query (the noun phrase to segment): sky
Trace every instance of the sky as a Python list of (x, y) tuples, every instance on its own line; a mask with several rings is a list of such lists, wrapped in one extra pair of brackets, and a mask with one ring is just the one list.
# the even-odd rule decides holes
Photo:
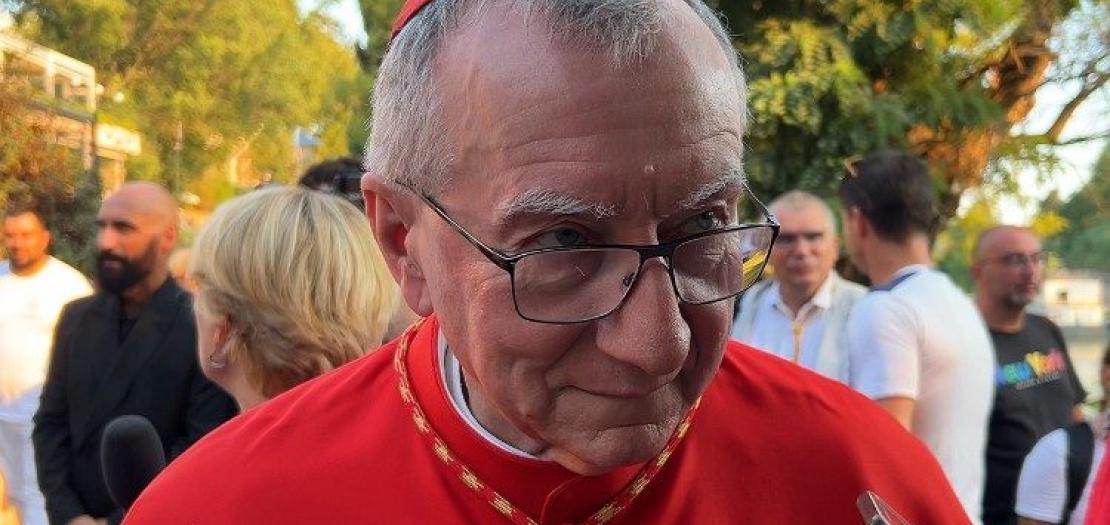
[[(1062, 161), (1059, 172), (1053, 174), (1042, 183), (1034, 173), (1025, 173), (1019, 176), (1019, 186), (1025, 199), (1004, 198), (1000, 204), (1000, 219), (1007, 223), (1020, 224), (1027, 223), (1036, 211), (1036, 204), (1055, 189), (1065, 199), (1083, 186), (1090, 179), (1092, 167), (1108, 141), (1103, 139), (1058, 148), (1057, 152)], [(1107, 131), (1110, 125), (1110, 85), (1090, 97), (1071, 118), (1061, 139), (1065, 141), (1071, 138), (1088, 136)], [(1074, 86), (1049, 85), (1038, 91), (1034, 108), (1023, 124), (1017, 129), (1032, 133), (1042, 132), (1048, 128), (1061, 108), (1079, 88)], [(357, 0), (335, 0), (324, 10), (339, 22), (343, 33), (340, 38), (348, 42), (364, 42), (366, 37)], [(298, 0), (303, 9), (321, 4), (320, 0)], [(975, 193), (967, 193), (965, 204), (975, 197)]]

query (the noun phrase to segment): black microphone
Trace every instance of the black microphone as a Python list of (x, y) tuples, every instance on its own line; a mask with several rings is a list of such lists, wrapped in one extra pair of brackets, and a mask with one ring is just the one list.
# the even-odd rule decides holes
[(127, 510), (149, 483), (166, 465), (166, 458), (160, 437), (150, 421), (144, 417), (136, 415), (124, 415), (114, 419), (104, 428), (100, 450), (104, 481), (114, 503)]

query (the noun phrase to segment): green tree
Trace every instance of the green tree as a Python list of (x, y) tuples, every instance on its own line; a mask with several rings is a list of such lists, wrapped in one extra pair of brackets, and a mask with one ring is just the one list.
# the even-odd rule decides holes
[(294, 0), (262, 0), (250, 2), (155, 0), (24, 0), (17, 3), (17, 19), (31, 38), (94, 65), (108, 96), (101, 102), (105, 120), (136, 127), (145, 135), (145, 146), (154, 158), (136, 159), (132, 164), (144, 178), (160, 179), (175, 189), (187, 188), (211, 173), (230, 181), (270, 173), (278, 180), (295, 179), (292, 133), (296, 126), (316, 129), (323, 140), (321, 150), (330, 155), (348, 154), (347, 130), (363, 103), (364, 94), (354, 92), (360, 73), (354, 51), (335, 41), (335, 22), (316, 11), (302, 17)]
[[(944, 214), (954, 216), (963, 192), (982, 184), (986, 175), (1011, 175), (1013, 170), (989, 169), (995, 166), (1019, 168), (1044, 162), (1051, 154), (1043, 146), (1060, 143), (1063, 129), (1078, 106), (1103, 87), (1110, 76), (1110, 31), (1106, 31), (1107, 2), (1100, 0), (913, 0), (754, 1), (720, 0), (750, 75), (752, 122), (748, 170), (758, 191), (771, 196), (796, 187), (829, 195), (840, 175), (844, 159), (884, 146), (902, 146), (927, 157), (940, 183)], [(1015, 126), (1029, 114), (1037, 88), (1050, 81), (1069, 82), (1080, 88), (1045, 133), (1014, 136)], [(1066, 20), (1073, 24), (1067, 46), (1052, 44)], [(1004, 159), (1019, 161), (1015, 164), (999, 163)]]
[(93, 226), (100, 195), (99, 179), (91, 171), (82, 169), (79, 152), (56, 143), (51, 122), (56, 116), (47, 108), (33, 106), (27, 85), (15, 76), (0, 77), (0, 211), (13, 199), (31, 199), (39, 206), (52, 233), (52, 253), (57, 257), (86, 272), (91, 269), (94, 253)]
[[(371, 93), (379, 65), (387, 49), (392, 23), (404, 2), (403, 0), (358, 0), (364, 28), (367, 36), (366, 42), (358, 47), (358, 55), (361, 68), (363, 72), (360, 88), (364, 89), (363, 93)], [(372, 111), (370, 104), (370, 97), (366, 96), (359, 112), (361, 119), (357, 127), (352, 127), (349, 133), (352, 151), (362, 151), (369, 136), (366, 124)]]
[(974, 246), (981, 233), (999, 223), (994, 199), (983, 197), (977, 200), (962, 214), (953, 219), (948, 227), (938, 238), (936, 250), (939, 256), (938, 267), (952, 278), (954, 282), (966, 290), (971, 290), (973, 285), (970, 273)]
[(359, 0), (359, 4), (364, 26), (367, 36), (366, 44), (359, 48), (360, 61), (364, 69), (369, 72), (375, 72), (387, 47), (393, 20), (403, 4), (403, 0)]
[(1106, 146), (1093, 170), (1091, 180), (1066, 202), (1062, 203), (1053, 196), (1044, 203), (1043, 209), (1054, 212), (1067, 221), (1068, 227), (1058, 235), (1049, 239), (1045, 247), (1058, 254), (1066, 267), (1078, 269), (1092, 269), (1110, 273), (1110, 203), (1110, 146)]

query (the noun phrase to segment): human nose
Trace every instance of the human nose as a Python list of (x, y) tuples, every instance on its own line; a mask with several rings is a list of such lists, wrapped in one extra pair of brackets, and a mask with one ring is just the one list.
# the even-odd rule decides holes
[(804, 236), (800, 236), (793, 246), (793, 252), (800, 254), (808, 254), (814, 251), (817, 245), (817, 240), (808, 238)]
[(98, 229), (96, 239), (97, 247), (99, 251), (110, 250), (116, 247), (118, 243), (118, 236), (113, 232), (111, 228), (103, 227)]
[(1039, 275), (1043, 270), (1044, 266), (1041, 259), (1037, 257), (1031, 256), (1025, 258), (1022, 262), (1021, 268), (1022, 276), (1031, 277)]
[(673, 286), (667, 265), (660, 259), (653, 259), (644, 262), (641, 272), (621, 307), (611, 315), (599, 321), (597, 332), (597, 344), (601, 351), (620, 361), (630, 364), (655, 377), (671, 374), (680, 369), (685, 361), (690, 344), (690, 332), (679, 311), (679, 301)]

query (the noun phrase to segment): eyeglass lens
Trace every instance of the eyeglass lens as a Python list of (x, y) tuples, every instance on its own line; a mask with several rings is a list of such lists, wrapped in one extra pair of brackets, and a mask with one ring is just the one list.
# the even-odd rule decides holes
[(1047, 255), (1043, 252), (1038, 252), (1029, 254), (1021, 253), (1008, 253), (999, 259), (1006, 265), (1013, 267), (1022, 267), (1028, 265), (1043, 265), (1047, 259)]
[[(516, 262), (513, 275), (513, 291), (518, 311), (524, 318), (548, 322), (573, 322), (602, 317), (621, 305), (640, 272), (640, 254), (633, 249), (617, 248), (583, 249), (543, 252), (524, 256)], [(754, 227), (740, 230), (726, 231), (693, 239), (676, 246), (671, 258), (674, 285), (679, 298), (687, 303), (702, 304), (716, 301), (738, 294), (755, 282), (765, 263), (773, 235), (771, 227)]]

